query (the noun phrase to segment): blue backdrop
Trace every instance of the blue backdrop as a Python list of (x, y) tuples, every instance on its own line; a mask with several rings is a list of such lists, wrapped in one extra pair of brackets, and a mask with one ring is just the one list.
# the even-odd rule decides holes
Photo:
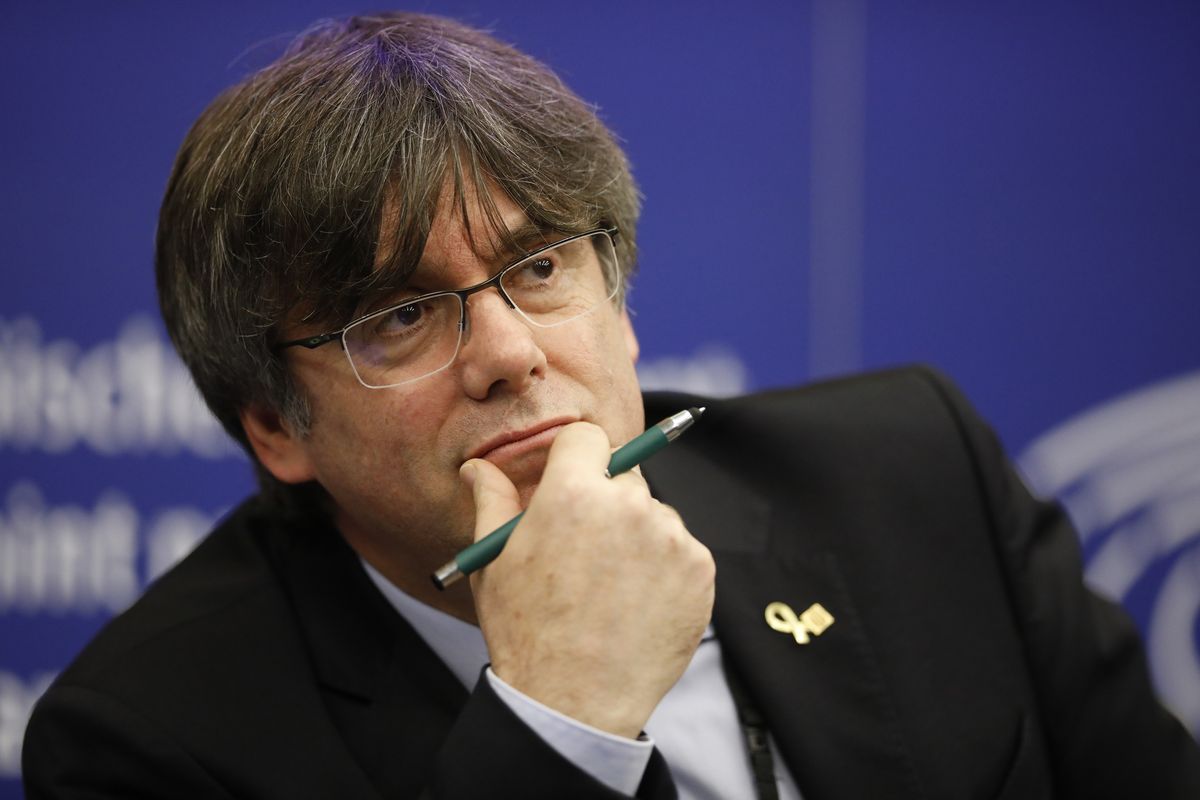
[[(1036, 488), (1062, 496), (1080, 526), (1094, 586), (1127, 604), (1148, 638), (1160, 692), (1193, 731), (1200, 731), (1200, 283), (1200, 47), (1200, 4), (1181, 2), (993, 5), (866, 1), (580, 4), (428, 0), (419, 7), (485, 26), (553, 65), (623, 138), (645, 194), (641, 271), (631, 298), (643, 347), (642, 382), (725, 394), (911, 360), (931, 362), (954, 376), (991, 421)], [(190, 123), (219, 90), (273, 57), (309, 21), (358, 10), (345, 2), (9, 4), (0, 36), (4, 125), (0, 132), (4, 230), (0, 300), (0, 798), (17, 797), (20, 740), (29, 706), (47, 682), (98, 627), (195, 541), (219, 513), (253, 489), (250, 470), (208, 417), (165, 341), (155, 313), (151, 259), (157, 205), (175, 151)]]

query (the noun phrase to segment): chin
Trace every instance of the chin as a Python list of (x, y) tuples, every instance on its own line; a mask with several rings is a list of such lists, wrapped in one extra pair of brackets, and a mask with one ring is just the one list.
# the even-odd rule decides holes
[(527, 508), (540, 483), (541, 475), (540, 468), (536, 473), (532, 472), (524, 474), (519, 474), (507, 473), (517, 491), (521, 508), (523, 510)]
[(526, 454), (511, 460), (507, 459), (500, 463), (493, 462), (508, 478), (512, 482), (518, 493), (522, 509), (527, 508), (530, 500), (540, 482), (544, 470), (546, 466), (548, 451), (544, 449)]
[(533, 483), (531, 484), (518, 484), (517, 487), (520, 505), (523, 510), (527, 509), (534, 493), (535, 493), (539, 483)]

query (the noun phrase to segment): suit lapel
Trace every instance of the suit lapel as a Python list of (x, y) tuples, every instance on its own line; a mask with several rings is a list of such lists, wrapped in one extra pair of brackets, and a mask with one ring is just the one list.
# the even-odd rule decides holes
[[(714, 623), (727, 664), (738, 672), (748, 691), (766, 717), (770, 729), (806, 800), (840, 797), (917, 797), (920, 793), (878, 665), (832, 552), (806, 552), (805, 543), (837, 538), (812, 536), (811, 524), (781, 501), (774, 503), (702, 454), (704, 436), (701, 429), (659, 454), (643, 468), (656, 497), (678, 509), (692, 533), (711, 549), (718, 567)], [(814, 603), (820, 603), (834, 618), (833, 624), (805, 644), (769, 626), (764, 612), (769, 604), (782, 601), (799, 616)]]
[(437, 749), (468, 697), (461, 684), (371, 583), (353, 551), (331, 526), (306, 524), (275, 532), (274, 558), (295, 610), (296, 620), (304, 638), (324, 704), (355, 761), (383, 796), (415, 796)]

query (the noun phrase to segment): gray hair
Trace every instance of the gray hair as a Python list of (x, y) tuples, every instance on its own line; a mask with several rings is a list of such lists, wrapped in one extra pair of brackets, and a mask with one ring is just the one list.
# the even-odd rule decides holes
[(639, 195), (623, 152), (598, 117), (544, 65), (487, 35), (451, 20), (412, 13), (391, 13), (320, 23), (298, 37), (278, 60), (222, 93), (199, 117), (180, 148), (163, 200), (157, 233), (156, 272), (160, 304), (169, 334), (211, 410), (235, 440), (248, 445), (237, 414), (256, 404), (277, 410), (301, 433), (310, 423), (308, 406), (273, 346), (285, 321), (341, 326), (366, 303), (399, 287), (413, 270), (425, 246), (443, 186), (452, 181), (455, 206), (466, 224), (464, 189), (473, 186), (497, 235), (504, 236), (487, 187), (498, 186), (540, 227), (569, 234), (603, 226), (618, 226), (617, 253), (626, 280), (635, 265)]

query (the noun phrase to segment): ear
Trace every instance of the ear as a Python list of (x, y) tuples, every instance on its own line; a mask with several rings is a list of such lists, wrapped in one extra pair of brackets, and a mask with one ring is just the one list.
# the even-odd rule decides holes
[(640, 352), (640, 346), (633, 328), (631, 320), (627, 308), (622, 308), (621, 313), (621, 323), (626, 346), (632, 363), (636, 364), (638, 360)]
[(288, 422), (276, 411), (259, 406), (243, 408), (238, 414), (250, 445), (261, 463), (277, 479), (285, 483), (299, 483), (315, 479), (315, 469), (309, 457), (303, 439), (294, 432)]

